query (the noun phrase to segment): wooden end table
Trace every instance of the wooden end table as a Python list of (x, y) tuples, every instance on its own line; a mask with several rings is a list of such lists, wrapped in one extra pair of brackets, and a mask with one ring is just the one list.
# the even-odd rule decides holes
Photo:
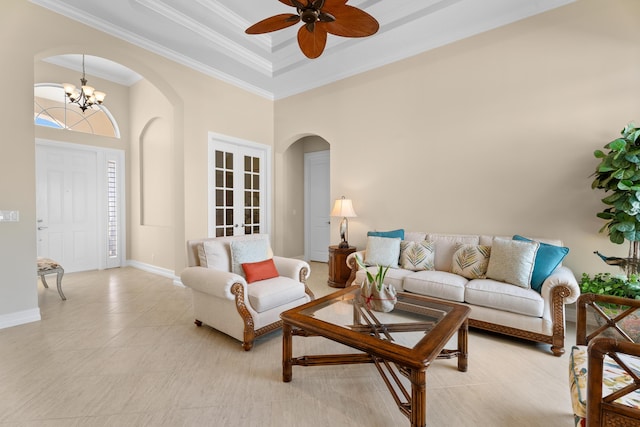
[(351, 270), (346, 263), (348, 255), (356, 251), (356, 247), (351, 246), (347, 248), (341, 248), (336, 245), (332, 246), (329, 246), (329, 257), (328, 270), (329, 276), (328, 281), (328, 285), (332, 287), (343, 288), (346, 286), (351, 274)]
[[(468, 317), (471, 310), (468, 306), (408, 293), (398, 293), (398, 302), (391, 313), (372, 312), (368, 309), (359, 296), (360, 290), (359, 286), (352, 286), (282, 313), (283, 327), (283, 382), (292, 381), (292, 367), (366, 363), (374, 363), (402, 413), (409, 418), (411, 427), (422, 427), (426, 425), (426, 370), (435, 358), (458, 358), (458, 371), (466, 372), (468, 364)], [(305, 337), (321, 336), (361, 351), (361, 353), (328, 355), (307, 355), (293, 358), (292, 339), (293, 335)], [(449, 350), (443, 348), (457, 332), (457, 348)], [(407, 390), (400, 380), (399, 375), (405, 376), (411, 382), (411, 390)]]

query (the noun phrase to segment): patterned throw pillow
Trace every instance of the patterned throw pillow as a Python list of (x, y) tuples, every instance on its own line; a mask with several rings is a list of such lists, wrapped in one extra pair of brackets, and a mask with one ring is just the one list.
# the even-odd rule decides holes
[(452, 263), (452, 272), (468, 279), (485, 279), (491, 252), (491, 246), (481, 245), (459, 244), (453, 256)]
[(435, 244), (430, 241), (424, 241), (420, 242), (412, 241), (402, 241), (400, 245), (400, 264), (401, 268), (413, 271), (428, 270), (434, 270), (435, 248)]

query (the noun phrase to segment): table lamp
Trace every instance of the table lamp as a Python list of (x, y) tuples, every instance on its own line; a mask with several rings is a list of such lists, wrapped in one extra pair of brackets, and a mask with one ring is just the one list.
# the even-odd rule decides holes
[(352, 205), (352, 201), (342, 196), (341, 198), (336, 200), (332, 210), (330, 216), (335, 217), (342, 217), (340, 224), (340, 231), (341, 241), (338, 248), (348, 248), (349, 246), (347, 239), (348, 239), (348, 218), (357, 217)]

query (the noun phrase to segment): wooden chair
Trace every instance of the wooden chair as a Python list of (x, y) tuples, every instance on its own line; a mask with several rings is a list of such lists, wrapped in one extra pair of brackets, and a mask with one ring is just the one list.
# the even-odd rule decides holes
[[(577, 426), (595, 427), (604, 426), (624, 427), (629, 426), (640, 427), (640, 344), (635, 344), (638, 338), (629, 333), (629, 329), (621, 325), (635, 315), (636, 310), (640, 309), (640, 300), (603, 295), (585, 294), (580, 296), (577, 302), (577, 319), (576, 344), (571, 351), (569, 376), (572, 390), (572, 400)], [(627, 307), (618, 314), (607, 315), (601, 304), (616, 304)], [(593, 318), (586, 316), (592, 312)]]

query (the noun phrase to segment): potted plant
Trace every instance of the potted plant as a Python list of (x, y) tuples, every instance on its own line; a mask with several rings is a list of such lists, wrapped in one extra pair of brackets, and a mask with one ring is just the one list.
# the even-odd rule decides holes
[(388, 285), (383, 282), (390, 267), (377, 266), (377, 271), (375, 275), (370, 272), (359, 256), (356, 255), (356, 261), (361, 269), (365, 270), (367, 279), (361, 285), (361, 295), (365, 304), (368, 308), (376, 311), (387, 312), (392, 311), (397, 301), (397, 293), (393, 285)]
[(603, 189), (608, 194), (601, 200), (607, 207), (596, 215), (606, 221), (600, 232), (607, 231), (610, 241), (617, 244), (621, 244), (626, 240), (630, 242), (628, 258), (616, 258), (614, 265), (618, 265), (629, 275), (638, 273), (640, 261), (640, 129), (633, 124), (628, 124), (621, 132), (621, 136), (605, 145), (606, 152), (597, 149), (593, 154), (600, 162), (594, 174), (595, 178), (592, 183), (592, 189)]
[[(581, 293), (592, 293), (602, 295), (610, 295), (633, 299), (640, 299), (640, 276), (637, 274), (631, 274), (627, 276), (623, 274), (617, 275), (613, 275), (610, 273), (597, 273), (591, 277), (588, 273), (583, 273), (580, 283)], [(636, 312), (621, 319), (618, 323), (619, 327), (627, 333), (632, 338), (634, 342), (640, 342), (640, 313)], [(612, 319), (616, 317), (629, 307), (612, 304), (599, 303), (598, 305), (607, 316)], [(602, 315), (594, 312), (594, 317), (599, 325), (604, 324)]]

